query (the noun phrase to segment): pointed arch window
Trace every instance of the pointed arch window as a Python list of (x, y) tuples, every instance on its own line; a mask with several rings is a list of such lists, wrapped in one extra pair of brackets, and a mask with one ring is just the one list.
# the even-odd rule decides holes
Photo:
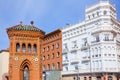
[(28, 52), (31, 52), (31, 44), (28, 44)]
[(24, 80), (29, 80), (29, 70), (28, 66), (25, 66), (24, 71)]
[(25, 52), (26, 50), (26, 45), (24, 44), (22, 44), (22, 52)]
[(16, 45), (16, 52), (20, 52), (20, 44), (18, 42)]
[(38, 52), (37, 51), (37, 46), (38, 45), (34, 44), (34, 53)]

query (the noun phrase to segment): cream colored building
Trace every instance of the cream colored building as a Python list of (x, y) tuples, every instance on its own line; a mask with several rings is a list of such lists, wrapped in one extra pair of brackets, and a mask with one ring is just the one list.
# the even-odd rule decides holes
[[(1, 50), (0, 53), (0, 80), (6, 80), (5, 77), (6, 76), (7, 76), (8, 72), (8, 69), (9, 65), (8, 67), (9, 63), (9, 54), (8, 50)], [(7, 77), (6, 77), (6, 78), (7, 78)]]

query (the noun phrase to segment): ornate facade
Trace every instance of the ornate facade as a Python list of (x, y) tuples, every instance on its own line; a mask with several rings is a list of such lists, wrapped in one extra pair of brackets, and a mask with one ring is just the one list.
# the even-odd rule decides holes
[[(10, 43), (9, 54), (10, 52), (9, 63), (9, 80), (42, 80), (42, 73), (43, 75), (42, 65), (44, 65), (44, 63), (42, 61), (42, 49), (46, 40), (45, 41), (45, 37), (48, 35), (45, 35), (45, 32), (39, 29), (33, 25), (33, 22), (31, 22), (31, 25), (24, 25), (21, 23), (18, 25), (8, 28), (7, 31), (9, 37)], [(48, 63), (51, 62), (54, 63), (54, 61), (49, 61), (49, 62), (45, 61)], [(59, 35), (60, 36), (62, 36), (58, 34), (60, 33), (56, 34)], [(54, 35), (54, 32), (53, 34), (50, 35)], [(60, 37), (59, 42), (61, 39)], [(60, 64), (62, 63), (60, 62), (59, 62)], [(56, 33), (55, 31), (55, 35)]]
[(63, 80), (119, 80), (120, 78), (120, 35), (120, 23), (117, 18), (117, 13), (115, 6), (110, 3), (109, 0), (102, 0), (97, 3), (93, 5), (86, 8), (85, 13), (85, 20), (74, 25), (70, 25), (62, 30), (63, 51), (62, 54), (63, 52), (62, 60), (63, 58)]

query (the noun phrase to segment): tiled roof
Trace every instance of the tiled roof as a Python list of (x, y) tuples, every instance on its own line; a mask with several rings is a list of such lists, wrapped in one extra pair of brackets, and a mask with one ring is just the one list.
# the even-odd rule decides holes
[(31, 25), (15, 25), (17, 26), (13, 26), (9, 28), (6, 29), (9, 30), (20, 30), (33, 31), (40, 31), (45, 32), (36, 27)]

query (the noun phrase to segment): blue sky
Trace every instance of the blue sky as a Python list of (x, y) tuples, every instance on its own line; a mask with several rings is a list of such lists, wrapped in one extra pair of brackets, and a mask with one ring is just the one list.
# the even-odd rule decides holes
[[(9, 48), (9, 40), (6, 32), (6, 28), (19, 24), (20, 21), (23, 21), (23, 24), (30, 24), (31, 19), (32, 20), (34, 21), (34, 25), (45, 31), (47, 33), (48, 33), (59, 28), (65, 27), (66, 25), (66, 23), (73, 24), (74, 24), (80, 21), (84, 20), (85, 9), (86, 7), (96, 3), (100, 0), (0, 0), (0, 50)], [(120, 0), (111, 0), (111, 3), (115, 4), (117, 9), (118, 14), (118, 18), (120, 21)]]

